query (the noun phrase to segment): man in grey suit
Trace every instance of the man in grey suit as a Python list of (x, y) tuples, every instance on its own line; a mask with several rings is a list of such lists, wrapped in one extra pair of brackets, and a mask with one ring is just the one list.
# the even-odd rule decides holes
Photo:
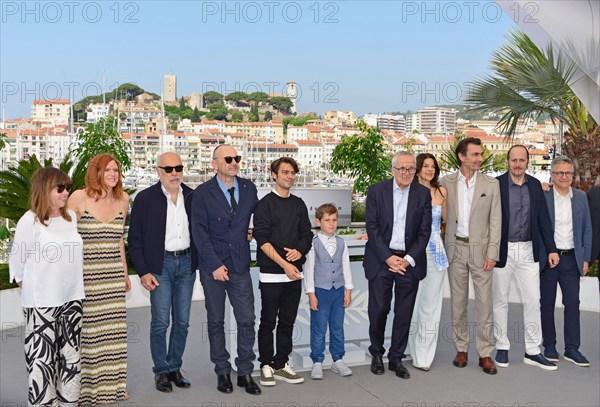
[(491, 355), (494, 349), (492, 271), (499, 257), (502, 218), (499, 183), (496, 179), (485, 175), (479, 171), (483, 161), (481, 141), (476, 138), (465, 138), (459, 142), (455, 150), (456, 156), (460, 164), (459, 171), (446, 176), (440, 181), (448, 192), (447, 222), (445, 236), (446, 248), (449, 261), (448, 274), (451, 292), (453, 338), (457, 352), (453, 365), (462, 368), (466, 366), (468, 361), (469, 333), (467, 313), (469, 282), (469, 274), (472, 279), (475, 292), (476, 348), (479, 355), (479, 365), (486, 374), (497, 374), (497, 369)]
[[(541, 267), (540, 289), (541, 316), (544, 357), (553, 362), (559, 362), (559, 355), (556, 349), (556, 332), (554, 319), (557, 284), (560, 284), (564, 309), (564, 359), (582, 367), (587, 367), (591, 364), (580, 351), (580, 324), (579, 301), (580, 277), (587, 275), (592, 251), (592, 224), (586, 194), (582, 191), (571, 187), (574, 174), (574, 167), (571, 159), (565, 156), (560, 156), (553, 159), (551, 166), (553, 186), (545, 195), (557, 250), (561, 260), (556, 268)], [(549, 250), (546, 246), (540, 245), (540, 254), (546, 257)]]

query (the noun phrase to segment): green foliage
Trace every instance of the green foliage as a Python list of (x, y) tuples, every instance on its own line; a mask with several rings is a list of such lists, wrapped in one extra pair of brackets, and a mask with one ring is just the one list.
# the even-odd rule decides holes
[(211, 120), (226, 120), (227, 118), (228, 110), (226, 106), (222, 103), (214, 103), (208, 106), (209, 112), (206, 117), (210, 119)]
[(289, 109), (293, 106), (293, 103), (290, 98), (281, 96), (276, 96), (270, 99), (270, 104), (277, 110), (281, 112), (288, 113), (289, 113)]
[(203, 94), (205, 102), (206, 105), (209, 106), (215, 103), (222, 102), (223, 98), (223, 95), (215, 91), (209, 91)]
[(130, 146), (122, 137), (114, 125), (115, 121), (113, 117), (100, 119), (97, 123), (92, 123), (82, 132), (78, 134), (71, 152), (74, 158), (79, 162), (75, 174), (85, 171), (90, 160), (95, 156), (102, 153), (108, 153), (114, 156), (119, 162), (124, 173), (131, 167), (131, 161), (129, 157)]
[(236, 102), (237, 103), (241, 101), (247, 101), (248, 95), (248, 94), (244, 92), (237, 91), (229, 94), (225, 96), (225, 100), (228, 101)]
[(231, 121), (236, 122), (243, 122), (244, 118), (244, 116), (242, 112), (238, 111), (234, 111), (231, 115)]
[(248, 95), (246, 100), (249, 102), (255, 102), (256, 105), (270, 101), (269, 100), (269, 96), (267, 93), (263, 92), (254, 92)]
[(193, 122), (200, 122), (200, 113), (197, 107), (195, 107), (193, 111), (193, 114), (191, 120)]
[(287, 131), (288, 125), (291, 124), (295, 126), (303, 126), (310, 120), (314, 120), (318, 119), (318, 117), (312, 116), (301, 116), (299, 117), (287, 117), (282, 120), (284, 132), (286, 133)]
[[(180, 107), (174, 106), (165, 105), (165, 112), (171, 121), (178, 121), (182, 119), (189, 119), (196, 123), (200, 120), (194, 120), (195, 109), (193, 109), (189, 106), (185, 106), (182, 110)], [(200, 117), (204, 116), (208, 113), (204, 111), (198, 111), (199, 118)]]
[(270, 111), (266, 111), (264, 115), (264, 121), (271, 121), (273, 118), (272, 112)]
[(186, 108), (186, 104), (184, 99), (183, 96), (179, 99), (179, 108), (183, 110), (184, 109)]
[(367, 126), (362, 119), (358, 125), (360, 133), (350, 136), (346, 136), (342, 138), (342, 142), (333, 151), (331, 163), (331, 170), (338, 174), (345, 173), (355, 179), (353, 190), (365, 195), (369, 186), (390, 177), (391, 173), (390, 168), (390, 163), (387, 161), (384, 149), (384, 138), (379, 129)]
[(258, 122), (259, 120), (259, 113), (258, 108), (257, 106), (253, 106), (251, 109), (248, 117), (248, 121), (251, 122)]
[(142, 88), (132, 83), (124, 83), (114, 90), (109, 92), (105, 92), (104, 95), (90, 96), (86, 97), (78, 102), (75, 103), (73, 107), (74, 111), (74, 117), (85, 117), (87, 114), (87, 107), (93, 103), (102, 103), (104, 99), (108, 102), (114, 100), (119, 100), (123, 99), (128, 100), (132, 100), (140, 94), (145, 93), (151, 94), (154, 100), (159, 100), (160, 96), (154, 93), (147, 92)]
[(0, 150), (4, 149), (7, 143), (7, 137), (5, 133), (0, 133)]
[(352, 202), (351, 213), (351, 221), (354, 222), (365, 222), (366, 218), (366, 207), (365, 203), (361, 203), (353, 200)]
[[(0, 171), (0, 202), (3, 202), (0, 206), (0, 217), (16, 221), (29, 209), (29, 201), (30, 181), (34, 173), (40, 168), (54, 166), (52, 159), (45, 160), (43, 165), (34, 154), (25, 159), (20, 160), (16, 164), (10, 164), (7, 170)], [(68, 174), (74, 164), (68, 154), (58, 168)]]

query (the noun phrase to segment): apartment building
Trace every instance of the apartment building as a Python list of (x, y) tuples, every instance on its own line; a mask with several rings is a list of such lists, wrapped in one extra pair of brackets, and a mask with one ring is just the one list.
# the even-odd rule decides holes
[(70, 111), (71, 105), (68, 100), (56, 99), (52, 100), (34, 100), (32, 106), (31, 113), (32, 121), (40, 123), (47, 123), (51, 126), (62, 125), (68, 125), (70, 120)]

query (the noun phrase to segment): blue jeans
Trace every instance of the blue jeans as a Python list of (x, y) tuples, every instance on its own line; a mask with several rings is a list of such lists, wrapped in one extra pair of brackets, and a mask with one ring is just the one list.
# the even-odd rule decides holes
[(318, 311), (311, 311), (311, 351), (310, 356), (314, 363), (322, 363), (324, 359), (325, 339), (328, 324), (329, 330), (330, 343), (329, 348), (333, 361), (341, 360), (345, 354), (343, 325), (344, 323), (344, 314), (345, 310), (343, 304), (345, 291), (345, 287), (341, 287), (337, 289), (333, 288), (329, 290), (319, 288), (315, 288), (315, 292), (318, 302)]
[[(191, 258), (189, 254), (182, 256), (169, 256), (165, 255), (163, 264), (162, 275), (154, 275), (159, 284), (150, 294), (151, 308), (150, 347), (154, 365), (153, 370), (155, 374), (174, 371), (182, 367), (182, 357), (185, 348), (189, 325), (191, 302), (196, 273), (191, 271)], [(171, 314), (173, 318), (168, 348), (167, 350), (166, 333), (169, 327)]]

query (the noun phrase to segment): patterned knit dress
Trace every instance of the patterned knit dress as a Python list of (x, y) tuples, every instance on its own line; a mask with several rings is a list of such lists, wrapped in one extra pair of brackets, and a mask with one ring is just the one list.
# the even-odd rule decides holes
[(86, 210), (78, 222), (78, 230), (84, 242), (84, 280), (85, 298), (83, 302), (83, 317), (81, 341), (81, 390), (79, 402), (82, 406), (112, 403), (124, 399), (126, 388), (127, 364), (127, 332), (124, 269), (120, 253), (120, 240), (124, 234), (123, 216), (122, 212), (112, 221), (105, 223), (98, 220)]

